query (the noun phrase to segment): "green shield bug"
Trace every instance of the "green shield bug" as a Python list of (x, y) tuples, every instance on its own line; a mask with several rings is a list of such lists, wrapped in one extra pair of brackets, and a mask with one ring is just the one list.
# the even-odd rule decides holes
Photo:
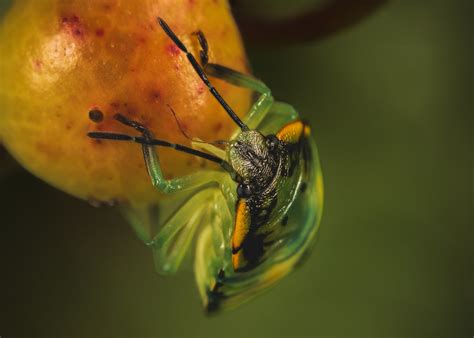
[[(136, 130), (141, 136), (104, 132), (90, 132), (87, 136), (98, 139), (135, 142), (141, 145), (148, 173), (154, 186), (161, 192), (170, 195), (169, 201), (162, 202), (157, 213), (150, 210), (140, 213), (124, 208), (125, 214), (141, 239), (152, 248), (158, 271), (163, 274), (172, 274), (176, 272), (198, 229), (194, 266), (197, 283), (206, 311), (211, 312), (234, 307), (267, 289), (291, 271), (307, 251), (316, 234), (322, 213), (323, 197), (322, 176), (316, 146), (310, 135), (310, 127), (300, 120), (297, 111), (288, 104), (274, 101), (269, 88), (259, 80), (226, 67), (208, 62), (208, 45), (203, 32), (196, 32), (201, 48), (200, 55), (202, 67), (163, 19), (159, 18), (158, 22), (165, 33), (186, 56), (194, 70), (239, 128), (229, 141), (223, 142), (219, 146), (194, 140), (191, 147), (156, 139), (151, 131), (138, 122), (119, 114), (114, 116), (117, 121)], [(172, 179), (165, 179), (162, 174), (160, 162), (154, 147), (166, 147), (217, 163), (220, 170), (204, 169), (189, 175)], [(244, 119), (240, 119), (212, 85), (207, 76), (217, 78), (254, 91), (260, 95)]]

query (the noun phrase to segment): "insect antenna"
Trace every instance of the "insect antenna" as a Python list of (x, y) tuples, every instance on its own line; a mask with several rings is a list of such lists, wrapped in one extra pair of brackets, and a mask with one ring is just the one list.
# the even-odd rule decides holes
[(123, 115), (117, 114), (113, 116), (117, 121), (127, 126), (131, 127), (140, 132), (143, 136), (134, 136), (125, 134), (110, 132), (90, 132), (87, 134), (90, 138), (97, 139), (134, 142), (143, 145), (156, 146), (175, 149), (175, 150), (195, 156), (217, 163), (224, 169), (233, 175), (234, 171), (228, 162), (218, 157), (183, 145), (154, 138), (152, 133), (143, 125), (135, 121), (129, 119)]
[(158, 21), (163, 30), (182, 52), (184, 52), (192, 66), (201, 79), (208, 88), (211, 93), (217, 100), (226, 111), (227, 113), (233, 120), (241, 129), (243, 131), (247, 131), (250, 129), (242, 121), (223, 98), (211, 83), (204, 71), (195, 58), (187, 49), (183, 43), (176, 35), (167, 24), (164, 20), (158, 17)]

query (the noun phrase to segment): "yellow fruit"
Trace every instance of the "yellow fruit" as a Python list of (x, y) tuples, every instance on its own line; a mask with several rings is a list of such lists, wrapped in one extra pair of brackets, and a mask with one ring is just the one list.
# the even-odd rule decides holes
[[(19, 0), (7, 13), (0, 26), (0, 141), (25, 168), (52, 185), (79, 198), (100, 201), (126, 201), (138, 204), (156, 200), (160, 195), (153, 190), (145, 169), (140, 146), (135, 144), (92, 140), (86, 136), (87, 132), (97, 130), (137, 134), (111, 118), (119, 112), (146, 125), (159, 138), (188, 145), (167, 105), (172, 107), (187, 135), (210, 141), (228, 138), (235, 126), (212, 96), (188, 63), (186, 58), (164, 33), (157, 23), (156, 16), (163, 17), (196, 56), (200, 51), (194, 32), (201, 29), (206, 35), (210, 46), (210, 62), (218, 63), (246, 72), (246, 59), (238, 31), (231, 15), (227, 1), (171, 0), (100, 0), (94, 1), (38, 0)], [(163, 170), (166, 177), (181, 176), (207, 164), (196, 158), (165, 149), (159, 151)], [(215, 86), (241, 116), (248, 110), (250, 93), (214, 79)], [(104, 120), (96, 124), (88, 118), (91, 109), (100, 109), (104, 114)]]

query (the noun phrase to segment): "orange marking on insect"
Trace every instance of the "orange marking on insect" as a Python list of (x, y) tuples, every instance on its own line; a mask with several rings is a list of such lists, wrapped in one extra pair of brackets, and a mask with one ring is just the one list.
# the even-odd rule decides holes
[(279, 140), (284, 142), (287, 143), (297, 143), (300, 139), (302, 134), (307, 132), (306, 127), (302, 121), (295, 121), (288, 124), (281, 128), (279, 132), (275, 135)]
[(246, 266), (247, 262), (244, 256), (242, 251), (240, 251), (232, 255), (232, 264), (234, 271), (237, 271)]
[(232, 240), (232, 246), (233, 252), (237, 252), (240, 248), (245, 238), (249, 231), (250, 225), (250, 211), (244, 199), (239, 199), (236, 210), (236, 216), (234, 230)]

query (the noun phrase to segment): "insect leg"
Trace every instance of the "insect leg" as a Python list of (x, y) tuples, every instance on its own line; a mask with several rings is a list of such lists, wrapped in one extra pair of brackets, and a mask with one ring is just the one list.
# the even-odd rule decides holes
[(211, 197), (216, 194), (216, 189), (210, 189), (202, 188), (175, 199), (171, 197), (157, 205), (149, 205), (141, 206), (125, 204), (121, 206), (121, 212), (135, 231), (140, 240), (146, 245), (152, 249), (155, 267), (159, 273), (165, 275), (174, 274), (178, 269), (191, 243), (197, 229), (204, 219)]
[(142, 137), (136, 137), (124, 134), (120, 134), (105, 132), (92, 132), (88, 133), (89, 137), (97, 139), (103, 139), (119, 141), (129, 141), (136, 142), (141, 144), (147, 170), (153, 186), (163, 193), (168, 193), (200, 186), (207, 184), (217, 184), (221, 180), (224, 173), (210, 170), (184, 176), (173, 179), (166, 179), (163, 175), (155, 146), (167, 147), (193, 155), (201, 157), (218, 163), (232, 175), (232, 170), (226, 161), (212, 155), (180, 145), (161, 140), (156, 140), (151, 132), (144, 126), (138, 122), (131, 120), (121, 114), (117, 114), (113, 117), (118, 121), (125, 125), (133, 128), (143, 134)]
[(278, 115), (283, 117), (287, 120), (283, 121), (281, 121), (286, 123), (291, 121), (297, 119), (299, 114), (298, 113), (294, 107), (289, 104), (283, 102), (277, 101), (276, 100), (271, 108), (269, 113), (272, 114)]
[(201, 47), (200, 56), (203, 67), (207, 75), (220, 79), (237, 86), (250, 89), (261, 94), (260, 96), (251, 108), (244, 120), (247, 125), (252, 129), (255, 129), (263, 119), (271, 106), (273, 102), (273, 98), (271, 94), (271, 90), (261, 81), (251, 76), (232, 69), (218, 64), (208, 63), (208, 48), (209, 50), (207, 39), (202, 31), (194, 33), (197, 37)]
[(207, 312), (212, 312), (216, 310), (220, 307), (220, 301), (219, 297), (220, 287), (220, 282), (219, 277), (225, 269), (231, 268), (231, 253), (228, 245), (230, 242), (230, 234), (233, 223), (233, 217), (229, 207), (228, 195), (217, 195), (213, 203), (214, 207), (210, 212), (205, 226), (199, 235), (196, 245), (196, 252), (194, 269), (196, 274), (196, 280), (201, 297)]
[(204, 151), (224, 160), (227, 156), (225, 150), (222, 149), (218, 147), (214, 144), (204, 142), (199, 139), (195, 138), (191, 142), (192, 147), (196, 149)]
[[(206, 179), (220, 182), (219, 186), (212, 183), (203, 184), (195, 189), (185, 191), (162, 200), (159, 204), (145, 205), (124, 204), (120, 206), (121, 211), (143, 243), (152, 249), (155, 267), (158, 272), (165, 275), (176, 273), (192, 241), (198, 227), (209, 224), (210, 210), (217, 210), (224, 212), (229, 208), (225, 206), (221, 209), (213, 201), (216, 195), (220, 198), (224, 193), (228, 194), (232, 181), (228, 176), (220, 172), (214, 172), (215, 177), (211, 177), (206, 173)], [(227, 203), (236, 203), (232, 200)], [(222, 245), (222, 240), (218, 243)]]
[(208, 45), (206, 37), (202, 31), (194, 33), (197, 37), (201, 47), (200, 55), (201, 57), (201, 62), (207, 74), (213, 77), (215, 77), (240, 87), (248, 88), (263, 94), (271, 95), (271, 90), (261, 81), (251, 76), (221, 65), (208, 62)]
[(218, 64), (209, 63), (204, 66), (206, 73), (210, 76), (221, 79), (236, 86), (247, 88), (259, 93), (260, 95), (249, 111), (243, 121), (252, 129), (256, 129), (268, 112), (274, 101), (271, 91), (263, 82), (251, 76), (226, 67)]
[(283, 102), (275, 101), (269, 111), (267, 115), (272, 117), (267, 119), (264, 127), (269, 129), (267, 130), (278, 130), (281, 126), (286, 124), (299, 118), (299, 115), (295, 108), (288, 104)]
[(206, 206), (209, 205), (209, 200), (215, 193), (216, 189), (206, 189), (194, 195), (183, 204), (165, 223), (157, 235), (150, 241), (146, 244), (152, 248), (156, 268), (159, 273), (164, 274), (172, 274), (176, 272), (180, 265), (187, 251), (194, 236), (196, 230), (203, 219), (203, 215), (206, 211)]
[(195, 33), (194, 33), (197, 37), (200, 45), (201, 47), (200, 55), (201, 63), (203, 66), (207, 65), (209, 57), (208, 56), (208, 45), (207, 40), (203, 32), (199, 30)]

